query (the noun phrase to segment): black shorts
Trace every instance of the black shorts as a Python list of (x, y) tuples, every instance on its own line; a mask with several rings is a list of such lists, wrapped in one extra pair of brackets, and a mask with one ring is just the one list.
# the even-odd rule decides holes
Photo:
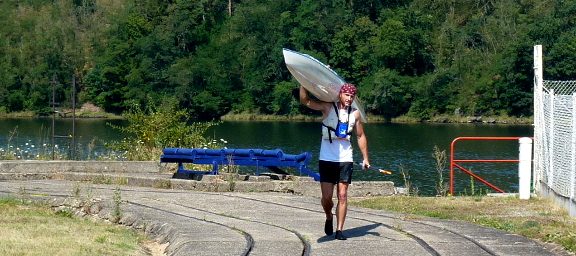
[(344, 182), (350, 184), (352, 179), (353, 167), (353, 162), (333, 162), (320, 160), (319, 163), (320, 182), (326, 182), (336, 184), (340, 182)]

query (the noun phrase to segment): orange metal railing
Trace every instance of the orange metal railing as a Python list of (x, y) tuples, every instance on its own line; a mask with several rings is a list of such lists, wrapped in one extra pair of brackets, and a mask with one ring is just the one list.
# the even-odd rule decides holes
[(522, 137), (458, 137), (452, 141), (450, 149), (450, 195), (454, 195), (454, 167), (456, 167), (465, 173), (471, 176), (475, 179), (481, 182), (496, 191), (504, 194), (503, 190), (490, 183), (474, 173), (458, 164), (459, 163), (470, 163), (489, 162), (493, 162), (518, 163), (519, 159), (454, 159), (455, 147), (456, 143), (460, 141), (471, 140), (479, 140), (483, 141), (490, 140), (498, 141), (507, 140), (518, 140)]

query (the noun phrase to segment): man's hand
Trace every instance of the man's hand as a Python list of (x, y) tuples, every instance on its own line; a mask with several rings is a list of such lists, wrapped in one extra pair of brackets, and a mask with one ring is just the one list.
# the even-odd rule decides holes
[(363, 170), (366, 170), (370, 168), (370, 164), (368, 160), (363, 160), (362, 165)]

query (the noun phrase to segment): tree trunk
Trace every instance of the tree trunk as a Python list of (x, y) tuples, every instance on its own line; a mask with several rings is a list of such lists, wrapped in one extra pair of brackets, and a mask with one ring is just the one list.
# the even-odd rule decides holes
[(228, 0), (228, 9), (229, 17), (231, 17), (232, 13), (232, 0)]

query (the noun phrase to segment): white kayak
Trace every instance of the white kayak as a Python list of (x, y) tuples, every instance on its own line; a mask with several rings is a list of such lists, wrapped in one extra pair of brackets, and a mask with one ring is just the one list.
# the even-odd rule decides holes
[[(338, 99), (340, 89), (345, 82), (340, 76), (326, 65), (309, 55), (287, 49), (283, 49), (283, 53), (286, 65), (289, 71), (302, 86), (318, 99), (327, 102), (336, 102)], [(367, 122), (365, 113), (357, 96), (351, 105), (360, 111), (362, 122), (366, 123)]]

